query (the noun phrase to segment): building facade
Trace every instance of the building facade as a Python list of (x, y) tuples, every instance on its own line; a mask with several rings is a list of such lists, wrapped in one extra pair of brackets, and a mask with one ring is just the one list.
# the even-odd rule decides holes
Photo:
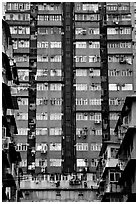
[[(63, 23), (65, 16), (63, 16), (63, 3), (57, 2), (53, 3), (43, 2), (38, 3), (22, 2), (8, 2), (6, 5), (5, 17), (10, 26), (12, 36), (14, 52), (13, 53), (17, 65), (20, 84), (17, 88), (17, 93), (15, 94), (18, 98), (19, 110), (16, 115), (18, 133), (15, 137), (17, 144), (17, 151), (21, 151), (22, 159), (21, 166), (25, 174), (29, 173), (37, 175), (51, 174), (49, 178), (59, 180), (62, 173), (62, 165), (63, 159), (62, 155), (63, 143), (63, 113), (64, 101), (63, 92), (64, 80), (67, 76), (64, 71), (64, 65), (62, 59), (65, 48), (63, 45), (63, 40), (65, 36), (65, 32), (63, 29)], [(84, 3), (75, 2), (73, 5), (74, 33), (70, 39), (66, 39), (66, 43), (73, 38), (74, 44), (74, 75), (68, 74), (74, 79), (71, 84), (76, 88), (76, 92), (74, 96), (76, 101), (76, 122), (76, 142), (75, 146), (76, 150), (76, 170), (80, 178), (85, 177), (86, 180), (91, 180), (93, 185), (97, 186), (96, 177), (96, 167), (98, 163), (98, 158), (102, 145), (102, 117), (101, 108), (104, 78), (101, 75), (101, 31), (100, 25), (101, 17), (101, 3)], [(107, 47), (106, 60), (107, 58), (108, 75), (109, 105), (109, 111), (110, 139), (115, 141), (114, 130), (115, 125), (124, 102), (125, 97), (135, 91), (135, 3), (129, 2), (124, 2), (114, 3), (106, 2), (104, 7), (106, 19), (105, 25), (107, 33), (105, 45)], [(66, 32), (70, 32), (70, 26), (66, 26)], [(31, 93), (36, 100), (30, 99)], [(31, 55), (35, 55), (35, 59), (31, 59)], [(66, 61), (69, 56), (66, 52)], [(27, 158), (29, 159), (29, 164)]]
[(18, 85), (19, 84), (17, 72), (17, 69), (14, 61), (13, 54), (12, 44), (10, 30), (9, 26), (5, 20), (2, 20), (2, 201), (17, 201), (17, 197), (21, 197), (18, 180), (19, 182), (18, 176), (19, 178), (20, 173), (22, 173), (20, 166), (19, 168), (19, 164), (21, 161), (21, 157), (20, 152), (16, 152), (16, 144), (14, 136), (16, 134), (18, 134), (15, 117), (14, 116), (15, 112), (19, 109), (16, 96), (13, 96), (11, 93), (12, 87), (10, 87), (14, 84)]
[(122, 196), (122, 201), (125, 202), (136, 202), (136, 97), (137, 96), (134, 95), (126, 97), (125, 103), (122, 110), (121, 115), (117, 123), (115, 130), (118, 137), (121, 142), (118, 152), (117, 151), (118, 165), (119, 167), (122, 172), (121, 176), (119, 180), (119, 183), (123, 197)]

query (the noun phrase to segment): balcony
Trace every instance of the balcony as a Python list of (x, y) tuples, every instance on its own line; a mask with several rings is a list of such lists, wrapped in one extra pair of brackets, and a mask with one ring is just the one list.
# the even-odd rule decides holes
[(62, 21), (58, 20), (60, 21), (39, 21), (38, 19), (38, 24), (36, 25), (41, 26), (62, 26)]

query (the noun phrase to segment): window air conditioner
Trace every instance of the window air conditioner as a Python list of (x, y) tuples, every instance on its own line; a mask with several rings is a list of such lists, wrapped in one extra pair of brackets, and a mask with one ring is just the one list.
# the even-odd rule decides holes
[(95, 120), (94, 123), (96, 124), (100, 124), (100, 120)]

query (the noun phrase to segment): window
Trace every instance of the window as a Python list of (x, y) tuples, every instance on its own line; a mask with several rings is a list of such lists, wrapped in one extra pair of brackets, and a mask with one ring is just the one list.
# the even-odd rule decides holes
[(96, 159), (92, 159), (91, 162), (91, 167), (97, 167), (98, 164), (98, 160)]
[(28, 120), (28, 113), (23, 113), (19, 112), (21, 113), (17, 113), (16, 119), (19, 120)]
[(45, 143), (40, 143), (42, 144), (36, 143), (36, 148), (34, 148), (38, 151), (45, 152), (47, 151), (47, 144)]
[(110, 180), (111, 182), (115, 182), (119, 181), (119, 179), (121, 175), (121, 173), (115, 172), (110, 172)]
[(27, 159), (22, 159), (20, 163), (19, 164), (20, 167), (27, 167)]
[(90, 35), (96, 35), (100, 34), (99, 28), (89, 28), (88, 33)]
[(110, 98), (109, 101), (109, 105), (117, 105), (115, 106), (121, 105), (124, 101), (124, 99), (120, 98)]
[(49, 45), (48, 42), (43, 42), (45, 41), (39, 42), (38, 40), (37, 44), (37, 48), (48, 48)]
[(17, 30), (17, 26), (10, 26), (10, 30), (11, 34), (17, 34), (18, 28)]
[(50, 116), (50, 120), (61, 120), (62, 118), (62, 114), (60, 113), (51, 113)]
[(110, 128), (110, 135), (115, 136), (114, 128)]
[(46, 69), (37, 69), (37, 76), (45, 76), (43, 77), (47, 76), (48, 72), (48, 70)]
[(18, 98), (18, 105), (28, 105), (28, 98)]
[(92, 11), (96, 13), (99, 9), (98, 4), (94, 4), (88, 3), (89, 4), (85, 3), (82, 3), (82, 10), (87, 11)]
[(119, 70), (113, 69), (115, 70), (108, 70), (108, 76), (120, 76), (120, 70)]
[(89, 99), (89, 105), (101, 105), (101, 99)]
[(38, 98), (36, 99), (36, 103), (38, 106), (41, 105), (47, 105), (48, 104), (48, 100), (45, 96), (45, 98)]
[(89, 86), (89, 90), (92, 91), (101, 91), (101, 84), (95, 83), (93, 83)]
[(35, 166), (40, 167), (47, 167), (47, 159), (35, 159)]
[(28, 133), (28, 129), (26, 128), (18, 128), (18, 135), (27, 135)]
[(129, 27), (120, 27), (120, 34), (127, 35), (125, 34), (129, 34), (130, 36), (131, 32), (131, 28)]
[(61, 15), (38, 15), (38, 21), (61, 21)]
[(89, 56), (89, 62), (94, 62), (95, 63), (100, 62), (100, 56), (96, 55), (92, 56)]
[(100, 144), (92, 143), (91, 144), (91, 151), (100, 151), (101, 149), (101, 144), (99, 143)]
[(90, 116), (90, 120), (95, 121), (99, 121), (100, 123), (101, 119), (101, 113), (91, 113)]
[(29, 81), (29, 70), (25, 69), (26, 70), (22, 69), (18, 69), (18, 75), (19, 81)]
[(61, 91), (62, 84), (58, 83), (60, 84), (50, 84), (50, 90), (53, 91)]
[(88, 105), (88, 99), (79, 98), (81, 99), (76, 98), (76, 105)]
[(37, 55), (37, 62), (48, 62), (49, 61), (48, 56), (44, 55)]
[(119, 91), (120, 89), (120, 85), (118, 84), (109, 84), (109, 91)]
[(61, 44), (62, 46), (61, 42), (50, 42), (50, 48), (61, 48)]
[(110, 35), (115, 35), (119, 34), (119, 28), (117, 27), (113, 28), (107, 28), (107, 34)]
[(99, 48), (100, 48), (100, 42), (95, 42), (89, 41), (89, 48), (95, 49), (96, 47), (96, 49)]
[(87, 62), (87, 56), (76, 56), (74, 57), (75, 61), (76, 62), (80, 62), (84, 63)]
[(77, 159), (77, 167), (86, 167), (87, 165), (85, 161), (85, 159)]
[(50, 146), (50, 151), (61, 151), (61, 143), (51, 143)]
[(51, 105), (62, 105), (62, 99), (60, 98), (52, 98), (50, 99)]
[(85, 128), (76, 128), (76, 135), (80, 137), (83, 136), (87, 135), (88, 130), (85, 126)]
[(52, 127), (54, 128), (50, 128), (50, 135), (61, 135), (62, 133), (62, 128), (56, 127)]
[(118, 120), (119, 118), (119, 114), (117, 113), (110, 113), (110, 120)]
[(76, 76), (87, 76), (87, 69), (76, 69)]
[(111, 158), (116, 158), (117, 152), (118, 152), (118, 148), (111, 148)]
[(46, 83), (42, 84), (41, 83), (37, 84), (37, 91), (44, 91), (48, 90), (48, 84)]
[(75, 34), (78, 35), (86, 35), (86, 29), (84, 28), (75, 28)]
[(76, 150), (79, 151), (88, 151), (88, 143), (77, 143), (76, 146)]
[(18, 44), (17, 40), (13, 40), (12, 39), (13, 49), (17, 49), (18, 48)]
[(38, 34), (42, 35), (47, 34), (48, 34), (48, 28), (43, 27), (39, 27), (41, 28), (38, 28)]
[(76, 91), (87, 91), (87, 84), (76, 84)]
[(76, 120), (88, 120), (88, 114), (86, 113), (76, 113)]
[(36, 135), (47, 135), (48, 133), (48, 129), (46, 128), (36, 128)]
[(44, 113), (36, 113), (36, 120), (47, 120), (48, 118), (48, 116), (46, 112)]
[(62, 72), (61, 69), (54, 69), (50, 70), (50, 76), (62, 76)]
[(101, 70), (97, 69), (90, 68), (89, 71), (89, 76), (93, 77), (96, 76), (100, 76), (100, 71)]
[(133, 90), (133, 85), (131, 84), (123, 84), (122, 87), (122, 91), (128, 91)]
[(108, 43), (107, 47), (108, 45), (108, 48), (118, 48), (122, 49), (123, 48), (131, 48), (132, 44), (131, 42), (120, 42), (114, 43), (116, 42), (110, 42), (112, 43)]
[(75, 43), (76, 47), (77, 48), (87, 48), (87, 46), (86, 42), (77, 42)]
[(128, 69), (126, 70), (122, 70), (120, 74), (122, 76), (132, 76), (133, 73), (132, 70)]
[(50, 159), (50, 166), (60, 167), (61, 165), (62, 159)]
[(16, 55), (18, 56), (14, 56), (15, 61), (19, 63), (28, 62), (29, 62), (29, 56), (25, 55), (21, 56)]
[(95, 131), (95, 135), (102, 135), (102, 129), (96, 129)]
[(51, 55), (50, 62), (61, 62), (62, 60), (62, 56), (60, 55), (53, 55), (52, 57)]
[(75, 20), (78, 21), (98, 21), (99, 19), (99, 14), (75, 14)]
[(16, 90), (17, 90), (17, 94), (18, 93), (25, 91), (28, 91), (28, 86), (21, 85), (21, 84), (20, 82), (20, 86), (18, 86)]
[(16, 148), (17, 151), (27, 151), (27, 144), (17, 143)]
[(29, 48), (29, 41), (27, 40), (19, 40), (18, 43), (18, 47), (21, 48)]

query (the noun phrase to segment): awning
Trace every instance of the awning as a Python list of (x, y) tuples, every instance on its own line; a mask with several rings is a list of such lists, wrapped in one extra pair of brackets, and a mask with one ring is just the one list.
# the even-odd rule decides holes
[(9, 127), (9, 129), (11, 125), (14, 126), (14, 133), (12, 134), (18, 134), (18, 132), (15, 119), (14, 116), (15, 115), (8, 115), (6, 116)]
[(3, 181), (3, 186), (6, 187), (16, 187), (16, 184), (14, 179), (12, 175), (12, 174), (7, 173), (6, 176), (5, 180), (4, 178)]
[(2, 103), (5, 103), (1, 105), (3, 106), (6, 105), (6, 108), (11, 109), (15, 108), (13, 106), (12, 95), (11, 97), (10, 87), (4, 83), (2, 83)]
[(2, 164), (3, 164), (8, 168), (10, 167), (9, 160), (8, 162), (7, 155), (4, 151), (3, 149), (2, 151)]
[(11, 68), (8, 56), (6, 54), (2, 52), (2, 66), (6, 71), (6, 76), (8, 80), (12, 80), (12, 75)]

